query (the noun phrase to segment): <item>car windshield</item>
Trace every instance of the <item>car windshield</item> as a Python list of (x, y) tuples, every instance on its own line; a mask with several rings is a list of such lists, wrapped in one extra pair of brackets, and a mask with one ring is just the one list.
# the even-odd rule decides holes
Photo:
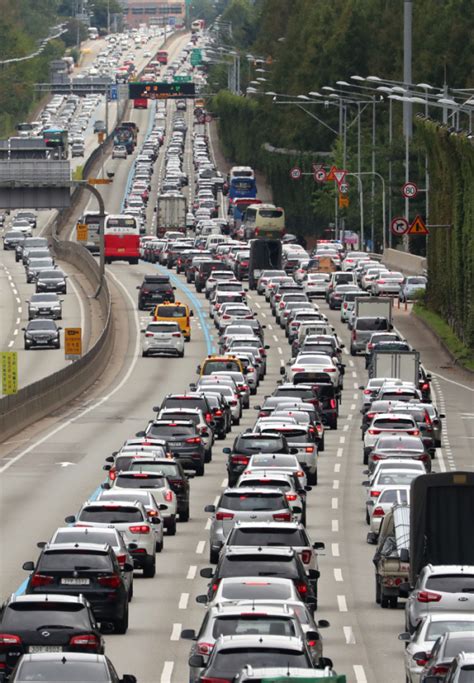
[(64, 274), (62, 271), (58, 270), (54, 269), (56, 270), (46, 270), (42, 273), (41, 274), (40, 278), (57, 279), (64, 279)]
[(234, 528), (231, 532), (228, 541), (228, 545), (243, 546), (289, 546), (294, 547), (308, 546), (309, 542), (303, 529), (290, 527), (288, 529), (276, 528), (261, 529), (245, 528)]
[(65, 681), (69, 683), (84, 683), (85, 680), (91, 683), (109, 683), (110, 679), (107, 669), (102, 661), (68, 661), (64, 664), (61, 658), (57, 660), (41, 661), (22, 661), (17, 672), (17, 680), (22, 683), (27, 681), (35, 683), (36, 682), (61, 683)]
[(110, 505), (84, 508), (81, 513), (78, 521), (83, 522), (88, 522), (108, 524), (113, 524), (135, 522), (139, 522), (143, 521), (143, 516), (140, 509), (133, 507), (129, 507), (111, 503)]
[(43, 554), (38, 564), (38, 572), (51, 571), (72, 571), (81, 569), (84, 570), (95, 570), (108, 571), (112, 569), (108, 553), (88, 551), (89, 552), (75, 551), (69, 552), (66, 550), (52, 550)]
[(30, 321), (27, 327), (28, 331), (39, 330), (49, 330), (56, 331), (56, 326), (53, 321), (45, 320), (33, 320), (35, 321)]
[(221, 616), (214, 620), (212, 635), (215, 640), (220, 636), (241, 635), (276, 635), (289, 637), (293, 637), (297, 636), (293, 620), (287, 616), (277, 616), (261, 614), (248, 614)]
[(207, 361), (203, 369), (203, 375), (209, 375), (218, 372), (235, 371), (240, 372), (239, 364), (235, 361), (231, 360), (213, 360), (211, 361)]
[(457, 574), (435, 575), (428, 578), (426, 584), (426, 588), (429, 590), (452, 593), (474, 593), (474, 575), (464, 574)]
[(290, 584), (266, 582), (258, 579), (252, 579), (248, 579), (238, 583), (224, 583), (222, 590), (222, 597), (229, 600), (259, 600), (263, 599), (272, 600), (285, 600), (290, 598), (292, 593)]
[(255, 667), (263, 667), (267, 666), (276, 667), (297, 667), (308, 668), (308, 661), (304, 654), (290, 650), (275, 648), (251, 648), (239, 649), (235, 648), (222, 651), (219, 651), (212, 664), (212, 674), (227, 673), (230, 671), (237, 672), (245, 665)]
[(54, 599), (41, 602), (13, 602), (3, 611), (2, 618), (2, 627), (7, 627), (10, 629), (23, 629), (34, 630), (44, 626), (57, 624), (62, 625), (66, 628), (90, 628), (90, 623), (87, 610), (83, 604), (75, 602), (55, 602)]
[(54, 303), (59, 302), (59, 300), (56, 294), (50, 294), (44, 293), (46, 294), (33, 294), (31, 297), (30, 302), (33, 303), (46, 302), (50, 303)]
[(275, 556), (271, 555), (263, 556), (252, 553), (247, 555), (243, 554), (225, 556), (220, 567), (220, 575), (227, 577), (249, 576), (249, 574), (257, 576), (271, 576), (294, 579), (300, 578), (297, 565), (292, 555), (281, 555)]
[(218, 508), (223, 508), (235, 511), (269, 511), (280, 510), (287, 507), (284, 502), (284, 498), (281, 493), (256, 493), (252, 492), (246, 493), (227, 493), (223, 494)]

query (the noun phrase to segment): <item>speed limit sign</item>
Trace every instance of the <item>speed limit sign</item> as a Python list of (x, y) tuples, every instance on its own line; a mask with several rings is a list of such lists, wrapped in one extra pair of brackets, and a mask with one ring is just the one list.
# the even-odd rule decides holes
[(404, 197), (410, 199), (410, 198), (414, 198), (416, 197), (418, 193), (418, 189), (417, 185), (413, 182), (407, 182), (403, 185), (402, 189), (402, 193)]
[(300, 168), (298, 167), (292, 167), (290, 171), (290, 177), (293, 179), (300, 179), (302, 175), (302, 172)]
[(314, 180), (317, 182), (322, 183), (327, 181), (327, 174), (325, 170), (321, 168), (316, 170), (315, 170), (313, 174)]

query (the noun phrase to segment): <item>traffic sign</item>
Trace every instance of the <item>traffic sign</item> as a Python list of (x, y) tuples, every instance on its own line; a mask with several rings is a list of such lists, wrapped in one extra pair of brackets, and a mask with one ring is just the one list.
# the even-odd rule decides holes
[(88, 184), (93, 185), (111, 184), (112, 183), (112, 179), (106, 178), (88, 178), (87, 181)]
[(141, 98), (150, 99), (160, 99), (179, 98), (194, 97), (195, 93), (195, 83), (184, 83), (144, 82), (129, 82), (128, 86), (129, 90), (129, 99), (137, 99)]
[(399, 236), (403, 235), (407, 232), (409, 228), (409, 224), (407, 220), (403, 217), (397, 217), (391, 220), (390, 229), (393, 234)]
[(302, 172), (300, 168), (295, 166), (296, 167), (291, 168), (290, 173), (290, 178), (297, 180), (301, 178), (302, 174)]
[(192, 82), (192, 80), (191, 76), (185, 75), (174, 75), (173, 77), (173, 81), (177, 83), (185, 83)]
[(118, 98), (118, 89), (117, 85), (111, 85), (109, 91), (109, 100), (112, 101), (116, 101)]
[(324, 166), (325, 165), (321, 162), (314, 162), (313, 161), (312, 166), (313, 171), (316, 171), (322, 169)]
[(338, 185), (339, 187), (344, 180), (344, 179), (348, 171), (340, 169), (336, 169), (334, 172), (334, 178)]
[(335, 173), (336, 170), (337, 172), (337, 168), (334, 166), (332, 166), (327, 176), (327, 181), (336, 180)]
[(341, 182), (339, 185), (339, 191), (343, 194), (347, 194), (349, 190), (349, 187), (347, 182)]
[(410, 225), (407, 234), (414, 235), (428, 235), (429, 231), (426, 225), (421, 216), (417, 215)]
[(82, 242), (87, 241), (88, 237), (88, 228), (87, 224), (77, 223), (76, 228), (76, 238), (78, 242)]
[(11, 395), (17, 393), (18, 389), (18, 375), (17, 352), (0, 352), (2, 383), (2, 392), (6, 395)]
[(65, 357), (66, 360), (77, 360), (81, 357), (82, 353), (82, 332), (81, 328), (64, 328), (64, 335)]
[(316, 182), (322, 183), (327, 181), (327, 175), (326, 171), (322, 168), (315, 170), (313, 174), (313, 177)]
[(348, 208), (349, 206), (349, 198), (348, 196), (341, 193), (339, 193), (338, 198), (338, 204), (339, 208)]
[(402, 187), (402, 193), (405, 198), (414, 198), (416, 197), (418, 193), (418, 189), (417, 185), (413, 182), (406, 182)]

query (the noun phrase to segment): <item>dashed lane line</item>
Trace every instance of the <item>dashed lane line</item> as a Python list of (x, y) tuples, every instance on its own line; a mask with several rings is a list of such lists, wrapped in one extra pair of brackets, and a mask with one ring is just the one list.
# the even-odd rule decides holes
[(181, 595), (179, 601), (178, 608), (183, 610), (187, 609), (188, 604), (189, 600), (189, 593), (181, 593)]
[(195, 577), (197, 572), (197, 566), (195, 565), (190, 565), (186, 578), (186, 579), (190, 580), (194, 580)]
[(178, 641), (180, 638), (182, 628), (182, 624), (180, 623), (174, 623), (173, 625), (171, 634), (170, 639), (172, 641)]
[(338, 607), (340, 612), (348, 612), (347, 602), (346, 599), (345, 595), (338, 595), (337, 597)]
[(340, 556), (340, 552), (339, 545), (338, 543), (332, 543), (331, 546), (331, 550), (333, 557), (338, 557)]

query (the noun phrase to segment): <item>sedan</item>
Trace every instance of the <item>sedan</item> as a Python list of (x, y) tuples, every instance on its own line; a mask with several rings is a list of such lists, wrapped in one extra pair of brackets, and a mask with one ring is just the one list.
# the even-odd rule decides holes
[(374, 280), (371, 286), (372, 293), (377, 296), (382, 295), (398, 295), (400, 290), (400, 286), (404, 279), (404, 275), (399, 272), (389, 272), (385, 273), (381, 273), (378, 278)]
[(427, 283), (427, 279), (423, 276), (409, 276), (404, 279), (400, 285), (399, 294), (398, 294), (400, 301), (405, 302), (411, 300), (416, 297), (417, 293), (423, 293), (426, 289)]
[(184, 339), (178, 323), (158, 322), (148, 323), (147, 328), (141, 331), (144, 336), (142, 343), (142, 356), (145, 357), (154, 354), (172, 354), (180, 357), (184, 357)]
[(40, 318), (35, 320), (31, 320), (26, 327), (22, 328), (24, 332), (24, 340), (25, 350), (28, 350), (34, 347), (52, 347), (58, 349), (60, 348), (60, 330), (63, 328), (56, 326), (55, 321), (48, 319)]
[(36, 281), (36, 293), (47, 291), (60, 292), (66, 295), (67, 291), (67, 287), (66, 280), (68, 276), (60, 269), (50, 269), (39, 272)]
[(28, 319), (31, 320), (39, 317), (43, 318), (62, 319), (62, 304), (63, 300), (53, 293), (43, 293), (41, 294), (33, 294), (29, 300), (27, 300), (28, 306)]

